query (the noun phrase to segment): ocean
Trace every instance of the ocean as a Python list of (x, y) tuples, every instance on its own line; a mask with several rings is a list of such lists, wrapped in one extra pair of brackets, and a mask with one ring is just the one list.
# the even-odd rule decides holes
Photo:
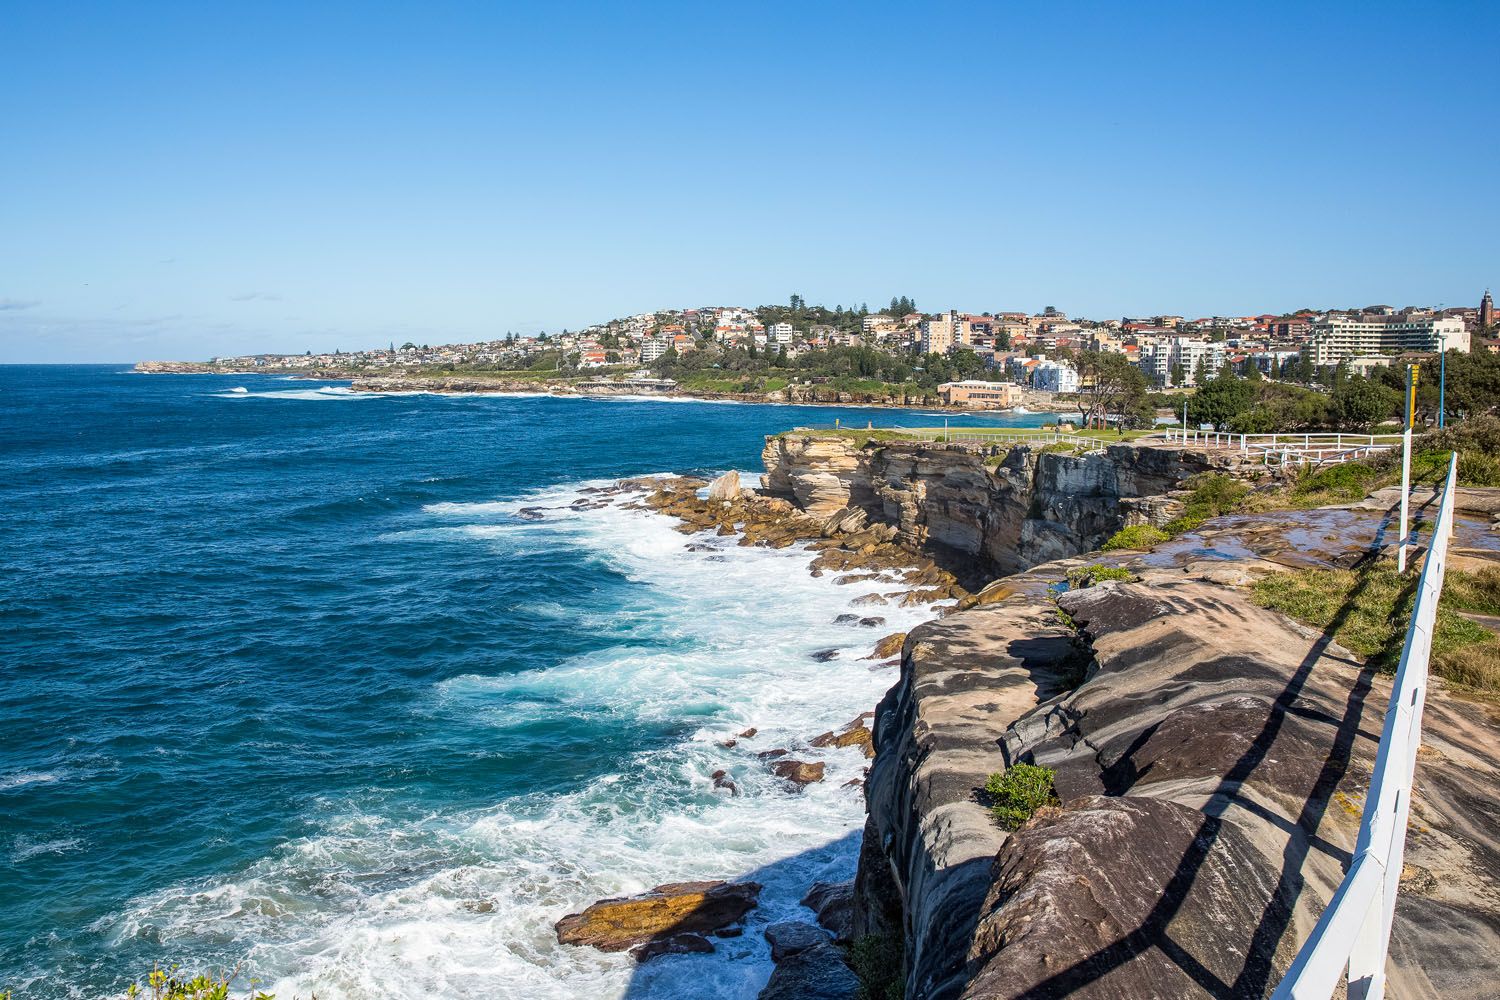
[[(240, 991), (253, 976), (282, 1000), (301, 998), (753, 998), (771, 970), (759, 927), (795, 915), (809, 882), (851, 877), (864, 811), (856, 779), (867, 763), (855, 749), (818, 751), (829, 777), (794, 795), (758, 766), (752, 751), (809, 739), (873, 707), (896, 673), (860, 660), (877, 638), (924, 620), (926, 609), (880, 608), (888, 623), (877, 631), (832, 623), (866, 587), (810, 577), (805, 551), (749, 549), (709, 536), (702, 552), (657, 513), (573, 504), (615, 478), (656, 473), (759, 472), (764, 435), (802, 425), (935, 425), (942, 416), (913, 411), (579, 398), (353, 394), (343, 384), (258, 376), (138, 375), (120, 366), (0, 366), (0, 955), (0, 987), (23, 997), (115, 997), (158, 962), (196, 970), (240, 968)], [(685, 879), (750, 877), (766, 885), (746, 935), (720, 941), (715, 955), (669, 956), (637, 967), (628, 956), (556, 944), (552, 923), (595, 900)], [(710, 775), (723, 767), (741, 787), (737, 798), (714, 789)], [(753, 725), (754, 747), (719, 744)], [(844, 652), (830, 663), (809, 655), (832, 646)], [(1040, 424), (1036, 414), (982, 422)]]

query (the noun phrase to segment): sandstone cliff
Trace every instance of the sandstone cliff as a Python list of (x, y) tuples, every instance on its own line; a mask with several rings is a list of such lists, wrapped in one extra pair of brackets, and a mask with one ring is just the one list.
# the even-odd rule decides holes
[(1094, 549), (1125, 525), (1166, 522), (1181, 509), (1170, 494), (1195, 473), (1233, 468), (1235, 456), (1177, 448), (1115, 444), (1085, 455), (1051, 453), (1022, 444), (996, 455), (997, 449), (897, 441), (860, 443), (851, 437), (793, 432), (768, 438), (764, 451), (765, 491), (790, 498), (813, 516), (827, 516), (845, 507), (861, 508), (872, 518), (896, 526), (903, 545), (942, 553), (955, 563), (950, 570), (981, 580)]
[[(913, 631), (904, 643), (901, 678), (878, 706), (873, 729), (874, 759), (866, 786), (868, 817), (854, 894), (851, 934), (901, 940), (907, 999), (1258, 997), (1273, 988), (1337, 884), (1353, 846), (1389, 684), (1325, 637), (1253, 604), (1243, 584), (1286, 565), (1343, 565), (1379, 544), (1378, 517), (1348, 511), (1225, 518), (1229, 538), (1154, 554), (1090, 552), (1123, 524), (1166, 521), (1181, 507), (1172, 494), (1193, 473), (1225, 467), (1228, 460), (1169, 448), (1118, 445), (1081, 457), (1019, 448), (997, 457), (976, 449), (793, 433), (767, 440), (765, 488), (824, 518), (857, 509), (908, 546), (930, 550), (979, 592), (957, 611)], [(1393, 944), (1389, 994), (1407, 997), (1494, 997), (1500, 977), (1500, 839), (1490, 821), (1500, 801), (1500, 714), (1437, 691), (1431, 694)], [(1052, 768), (1058, 800), (1012, 834), (995, 822), (983, 792), (987, 777), (1021, 762)], [(1133, 579), (1066, 592), (1068, 570), (1102, 561), (1130, 570)], [(1316, 534), (1328, 551), (1311, 551), (1303, 538)]]
[[(906, 939), (908, 998), (1261, 996), (1274, 986), (1337, 884), (1354, 840), (1388, 687), (1339, 648), (1252, 604), (1242, 592), (1174, 569), (1144, 569), (1139, 583), (1108, 583), (1050, 600), (1045, 585), (1085, 559), (1045, 565), (1012, 580), (1009, 598), (920, 627), (906, 641), (901, 679), (877, 709), (865, 850), (856, 887), (862, 933), (900, 932)], [(1500, 979), (1500, 853), (1492, 831), (1476, 836), (1475, 821), (1500, 801), (1500, 725), (1482, 706), (1437, 696), (1431, 701), (1408, 868), (1393, 945), (1393, 995), (1484, 998)], [(994, 823), (981, 794), (987, 776), (1020, 761), (1054, 768), (1059, 803), (1011, 835)], [(1086, 661), (1086, 682), (1071, 688)]]

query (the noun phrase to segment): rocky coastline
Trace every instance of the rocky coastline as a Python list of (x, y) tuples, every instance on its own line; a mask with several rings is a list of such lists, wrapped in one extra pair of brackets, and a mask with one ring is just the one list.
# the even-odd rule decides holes
[[(1160, 524), (1180, 513), (1184, 482), (1204, 470), (1256, 475), (1223, 455), (1154, 446), (1114, 445), (1080, 456), (1020, 446), (1000, 455), (982, 447), (863, 442), (795, 432), (767, 439), (763, 488), (744, 491), (736, 478), (622, 482), (632, 504), (677, 518), (684, 534), (739, 535), (739, 545), (808, 546), (812, 572), (892, 584), (877, 600), (932, 604), (939, 617), (907, 634), (886, 635), (871, 656), (899, 656), (900, 677), (872, 713), (810, 739), (812, 745), (857, 747), (872, 760), (864, 786), (868, 816), (854, 882), (809, 886), (807, 920), (766, 929), (777, 967), (761, 998), (902, 995), (911, 1000), (1083, 997), (1266, 996), (1337, 885), (1352, 846), (1389, 685), (1330, 639), (1253, 603), (1246, 587), (1262, 575), (1313, 564), (1344, 566), (1381, 544), (1370, 518), (1242, 516), (1206, 526), (1197, 539), (1152, 553), (1096, 552), (1100, 541), (1127, 524)], [(1431, 697), (1392, 953), (1391, 989), (1401, 996), (1486, 997), (1500, 978), (1500, 838), (1483, 818), (1500, 804), (1500, 712), (1435, 688)], [(1056, 799), (1012, 831), (994, 820), (985, 781), (1024, 763), (1051, 769)], [(702, 933), (668, 921), (632, 944), (641, 956), (702, 949), (714, 933), (739, 933), (735, 920)], [(820, 778), (784, 749), (761, 755), (790, 782)], [(870, 954), (883, 954), (888, 983), (872, 985)], [(1104, 565), (1114, 578), (1089, 585), (1076, 571)]]

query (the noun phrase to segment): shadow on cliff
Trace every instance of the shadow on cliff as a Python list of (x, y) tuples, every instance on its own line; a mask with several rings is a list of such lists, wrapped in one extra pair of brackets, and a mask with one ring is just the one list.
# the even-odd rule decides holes
[[(855, 831), (827, 844), (740, 874), (722, 873), (721, 878), (733, 882), (756, 882), (763, 886), (759, 905), (747, 915), (741, 934), (723, 938), (710, 936), (716, 955), (666, 955), (638, 964), (623, 995), (626, 1000), (688, 1000), (755, 995), (764, 985), (770, 971), (770, 948), (762, 936), (767, 925), (789, 919), (816, 923), (815, 915), (799, 903), (815, 881), (853, 877), (847, 865), (840, 868), (838, 861), (858, 856), (862, 833)], [(694, 910), (654, 936), (652, 941), (663, 941), (693, 925)], [(788, 795), (787, 810), (794, 813), (797, 805), (794, 795)], [(739, 967), (725, 975), (723, 964), (727, 959)]]
[[(1361, 670), (1348, 695), (1341, 718), (1336, 718), (1297, 703), (1311, 673), (1362, 596), (1363, 586), (1353, 592), (1291, 676), (1251, 744), (1220, 780), (1191, 845), (1181, 859), (1155, 907), (1136, 930), (1032, 987), (1021, 996), (1033, 1000), (1063, 997), (1094, 982), (1148, 950), (1158, 949), (1200, 986), (1207, 995), (1224, 1000), (1263, 996), (1271, 984), (1277, 947), (1292, 918), (1295, 903), (1305, 883), (1303, 868), (1309, 853), (1316, 849), (1347, 864), (1350, 855), (1315, 834), (1335, 789), (1348, 770), (1371, 684), (1371, 671)], [(1205, 966), (1174, 939), (1169, 928), (1224, 827), (1223, 815), (1231, 805), (1246, 809), (1279, 826), (1288, 834), (1277, 885), (1267, 902), (1249, 945), (1245, 964), (1233, 981), (1226, 981)], [(1239, 796), (1239, 790), (1259, 765), (1265, 761), (1289, 714), (1306, 721), (1334, 727), (1332, 743), (1309, 794), (1302, 804), (1294, 826), (1250, 800)], [(1124, 774), (1106, 775), (1107, 784), (1130, 783)], [(1146, 732), (1137, 742), (1143, 744), (1150, 734)]]

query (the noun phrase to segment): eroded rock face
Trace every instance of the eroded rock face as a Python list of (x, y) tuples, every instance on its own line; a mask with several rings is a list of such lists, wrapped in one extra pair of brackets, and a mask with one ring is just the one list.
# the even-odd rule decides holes
[[(1225, 985), (1235, 983), (1249, 962), (1248, 949), (1259, 949), (1255, 964), (1270, 966), (1277, 941), (1261, 942), (1249, 931), (1263, 921), (1267, 900), (1282, 911), (1271, 916), (1286, 920), (1286, 905), (1274, 899), (1279, 870), (1236, 826), (1224, 827), (1208, 851), (1200, 844), (1206, 817), (1195, 809), (1155, 798), (1088, 796), (1058, 815), (1035, 821), (1008, 839), (995, 862), (996, 873), (971, 948), (987, 958), (961, 994), (986, 1000), (1042, 996), (1128, 1000), (1202, 996), (1203, 971)], [(1196, 980), (1183, 965), (1152, 955), (1159, 942), (1168, 942), (1199, 962)], [(1204, 856), (1187, 879), (1182, 871), (1185, 859), (1194, 859)], [(1235, 995), (1261, 995), (1258, 990)]]
[(881, 441), (860, 447), (851, 439), (793, 432), (769, 438), (763, 453), (766, 492), (793, 499), (806, 514), (837, 524), (858, 525), (856, 514), (894, 528), (896, 541), (911, 548), (939, 553), (946, 567), (970, 586), (1041, 563), (1093, 550), (1120, 528), (1133, 524), (1163, 524), (1181, 511), (1181, 503), (1169, 495), (1195, 473), (1235, 466), (1237, 456), (1175, 448), (1117, 444), (1086, 455), (1043, 453), (1023, 444), (1010, 449), (995, 465), (985, 447)]
[(690, 936), (714, 935), (737, 926), (757, 904), (761, 886), (753, 882), (702, 881), (660, 885), (638, 896), (600, 900), (580, 913), (566, 915), (555, 925), (559, 943), (591, 946), (604, 951), (620, 951), (651, 946), (641, 953), (646, 957), (677, 951), (703, 950)]
[[(1388, 688), (1342, 649), (1251, 603), (1245, 593), (1192, 574), (1139, 564), (1140, 582), (1106, 582), (1058, 598), (1079, 632), (1064, 628), (1044, 587), (1087, 559), (1069, 559), (1006, 579), (1007, 596), (917, 628), (908, 639), (900, 682), (879, 706), (874, 731), (877, 753), (867, 785), (869, 816), (856, 882), (856, 934), (907, 929), (908, 998), (1264, 996), (1276, 984), (1341, 878), (1355, 835)], [(1392, 944), (1391, 995), (1482, 998), (1500, 976), (1500, 855), (1495, 836), (1470, 820), (1500, 798), (1499, 721), (1432, 695), (1407, 854), (1412, 890), (1401, 897)], [(1053, 768), (1060, 806), (1045, 809), (1014, 835), (994, 824), (979, 793), (987, 777), (1019, 761)]]

